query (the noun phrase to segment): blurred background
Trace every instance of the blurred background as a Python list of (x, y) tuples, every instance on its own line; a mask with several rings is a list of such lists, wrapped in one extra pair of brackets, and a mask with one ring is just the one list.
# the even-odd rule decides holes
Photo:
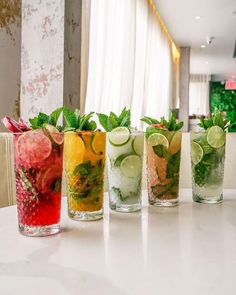
[[(131, 109), (133, 114), (132, 119), (133, 126), (142, 128), (139, 118), (145, 114), (154, 117), (168, 115), (170, 109), (174, 110), (185, 123), (185, 131), (197, 128), (197, 118), (208, 115), (216, 107), (223, 111), (229, 120), (236, 122), (236, 51), (235, 47), (236, 5), (235, 0), (198, 0), (180, 0), (176, 1), (166, 0), (43, 0), (36, 1), (24, 0), (0, 0), (0, 117), (7, 114), (15, 117), (22, 116), (27, 119), (40, 111), (49, 112), (54, 108), (63, 104), (71, 107), (80, 106), (82, 111), (89, 110), (104, 112), (121, 110), (125, 105)], [(1, 125), (0, 130), (5, 131)], [(232, 133), (236, 129), (231, 128)]]

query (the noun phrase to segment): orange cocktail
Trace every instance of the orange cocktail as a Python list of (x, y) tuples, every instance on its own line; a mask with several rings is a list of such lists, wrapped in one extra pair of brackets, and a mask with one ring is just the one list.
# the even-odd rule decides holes
[(104, 169), (105, 156), (106, 134), (99, 131), (70, 131), (65, 133), (64, 157), (67, 182), (68, 204), (68, 214), (72, 219), (81, 220), (93, 220), (102, 218), (103, 214), (103, 191)]

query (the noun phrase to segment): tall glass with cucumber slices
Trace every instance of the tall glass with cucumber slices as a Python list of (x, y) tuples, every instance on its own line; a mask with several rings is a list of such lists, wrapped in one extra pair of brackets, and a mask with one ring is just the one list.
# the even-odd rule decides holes
[(191, 154), (192, 174), (192, 178), (193, 200), (197, 202), (206, 203), (220, 203), (223, 199), (223, 186), (224, 170), (225, 154), (226, 134), (225, 130), (229, 127), (229, 122), (223, 118), (223, 115), (219, 112), (215, 112), (210, 118), (202, 119), (199, 125), (203, 130), (199, 132), (191, 132), (190, 137)]
[(68, 109), (64, 108), (64, 115), (66, 126), (64, 129), (65, 133), (64, 154), (64, 160), (66, 173), (67, 185), (68, 214), (71, 219), (78, 220), (95, 220), (103, 218), (103, 192), (105, 155), (106, 135), (105, 133), (97, 130), (97, 125), (92, 119), (93, 112), (82, 116), (77, 109), (73, 112)]
[(109, 197), (110, 209), (121, 212), (133, 212), (141, 209), (141, 199), (142, 193), (141, 191), (142, 179), (143, 144), (144, 140), (143, 133), (131, 128), (130, 115), (130, 111), (125, 108), (119, 116), (111, 112), (109, 116), (102, 114), (98, 114), (99, 121), (107, 132), (107, 161), (108, 175)]
[(146, 139), (147, 161), (147, 172), (148, 194), (149, 204), (156, 206), (174, 206), (178, 204), (179, 188), (179, 174), (181, 154), (181, 146), (182, 134), (179, 130), (183, 127), (183, 122), (177, 122), (173, 113), (171, 111), (169, 121), (164, 118), (164, 117), (159, 120), (145, 116), (142, 120), (149, 125), (146, 130)]
[(60, 229), (61, 190), (62, 171), (63, 163), (63, 134), (59, 132), (61, 128), (57, 125), (57, 121), (61, 113), (62, 109), (57, 109), (48, 116), (40, 112), (37, 117), (30, 119), (30, 126), (21, 120), (17, 122), (8, 117), (3, 118), (3, 122), (8, 129), (13, 133), (13, 141), (15, 166), (17, 201), (19, 232), (28, 236), (45, 236), (58, 233)]

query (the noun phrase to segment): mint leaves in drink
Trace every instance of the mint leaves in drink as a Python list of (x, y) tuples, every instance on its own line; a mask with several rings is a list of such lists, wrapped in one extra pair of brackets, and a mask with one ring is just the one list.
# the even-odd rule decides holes
[(99, 113), (97, 114), (98, 116), (99, 121), (101, 125), (105, 130), (105, 131), (109, 132), (118, 127), (125, 127), (130, 128), (131, 126), (131, 114), (130, 110), (128, 110), (127, 111), (126, 106), (119, 115), (117, 115), (113, 112), (110, 112), (109, 116), (105, 114)]
[(205, 130), (207, 130), (212, 127), (215, 126), (217, 126), (225, 130), (229, 127), (230, 127), (230, 121), (224, 118), (224, 115), (219, 110), (215, 110), (210, 117), (206, 118), (202, 118), (201, 117), (200, 122), (198, 125)]
[(61, 131), (62, 127), (58, 125), (58, 121), (63, 109), (62, 107), (55, 109), (51, 114), (48, 115), (44, 113), (40, 112), (39, 113), (36, 117), (29, 119), (31, 129), (37, 129), (44, 128), (46, 124), (48, 124), (55, 127), (60, 131)]
[(80, 111), (79, 109), (75, 109), (75, 111), (71, 111), (71, 110), (65, 107), (63, 109), (63, 113), (65, 124), (63, 131), (73, 131), (77, 130), (82, 131), (94, 131), (97, 129), (97, 125), (95, 121), (91, 119), (94, 113), (95, 112), (91, 112), (88, 114), (81, 115)]

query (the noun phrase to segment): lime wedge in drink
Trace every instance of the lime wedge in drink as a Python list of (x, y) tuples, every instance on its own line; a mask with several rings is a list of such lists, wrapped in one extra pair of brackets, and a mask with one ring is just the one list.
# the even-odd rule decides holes
[(217, 149), (218, 148), (223, 147), (221, 146), (225, 145), (226, 139), (226, 135), (224, 131), (221, 127), (217, 126), (213, 126), (209, 128), (207, 132), (207, 141), (210, 146)]
[(192, 143), (191, 141), (191, 159), (193, 163), (194, 164), (196, 165), (197, 164), (202, 160), (204, 153), (203, 149), (200, 144), (197, 144), (199, 143), (193, 141)]
[(162, 134), (158, 133), (155, 133), (151, 134), (148, 138), (148, 144), (152, 146), (161, 145), (165, 147), (167, 150), (169, 147), (169, 142), (167, 138)]
[(141, 135), (137, 136), (133, 139), (132, 143), (132, 147), (134, 151), (137, 155), (142, 156), (143, 154), (143, 136), (139, 136)]
[(114, 129), (109, 133), (108, 132), (108, 137), (111, 144), (115, 146), (121, 146), (125, 144), (129, 141), (130, 137), (130, 132), (128, 128), (124, 127), (118, 127)]
[(141, 175), (142, 166), (142, 162), (140, 157), (137, 155), (129, 155), (122, 160), (120, 165), (120, 169), (123, 175), (124, 175), (127, 177), (133, 178), (137, 177)]
[(104, 135), (100, 132), (96, 132), (94, 136), (92, 138), (91, 143), (91, 147), (93, 152), (98, 155), (103, 155), (103, 154), (105, 150), (105, 139)]
[(177, 153), (180, 150), (181, 146), (181, 142), (182, 136), (181, 132), (176, 132), (173, 136), (171, 140), (171, 142), (169, 148), (169, 152), (173, 155)]

